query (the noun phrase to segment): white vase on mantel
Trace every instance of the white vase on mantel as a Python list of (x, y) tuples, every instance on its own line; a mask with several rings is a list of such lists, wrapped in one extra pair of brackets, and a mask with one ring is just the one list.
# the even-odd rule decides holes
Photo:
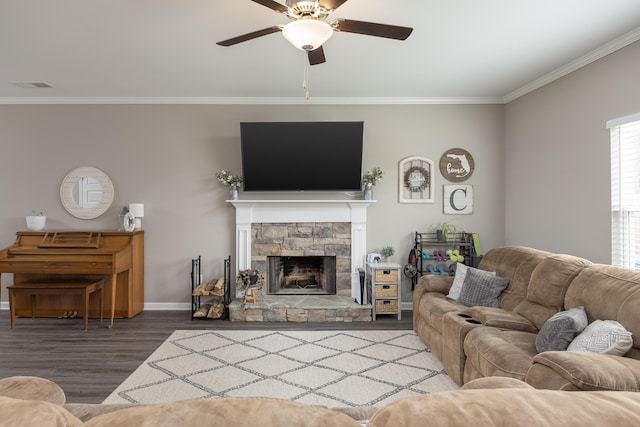
[(238, 200), (239, 194), (238, 187), (236, 186), (231, 186), (230, 191), (230, 200)]
[(363, 199), (366, 200), (373, 200), (373, 185), (369, 183), (367, 184), (365, 184), (365, 188), (363, 194)]

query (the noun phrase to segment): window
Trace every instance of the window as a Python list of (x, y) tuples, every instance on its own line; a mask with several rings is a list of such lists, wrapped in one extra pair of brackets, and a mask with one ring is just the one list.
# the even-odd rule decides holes
[(612, 199), (611, 203), (612, 245), (612, 264), (631, 269), (640, 270), (640, 114), (609, 121), (607, 125), (611, 133), (611, 189)]

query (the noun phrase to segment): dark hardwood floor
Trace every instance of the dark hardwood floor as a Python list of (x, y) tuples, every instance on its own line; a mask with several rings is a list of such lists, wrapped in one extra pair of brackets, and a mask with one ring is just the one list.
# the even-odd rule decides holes
[(331, 323), (302, 323), (232, 322), (220, 320), (191, 320), (189, 311), (146, 311), (131, 319), (116, 319), (113, 329), (109, 329), (107, 319), (101, 324), (98, 319), (90, 319), (88, 332), (82, 329), (82, 319), (17, 318), (15, 331), (11, 331), (8, 311), (3, 309), (0, 313), (0, 378), (19, 375), (37, 376), (47, 378), (59, 384), (65, 391), (69, 403), (100, 403), (150, 355), (174, 330), (195, 329), (276, 329), (299, 330), (412, 329), (412, 312), (404, 311), (400, 321), (394, 316), (380, 316), (376, 322)]

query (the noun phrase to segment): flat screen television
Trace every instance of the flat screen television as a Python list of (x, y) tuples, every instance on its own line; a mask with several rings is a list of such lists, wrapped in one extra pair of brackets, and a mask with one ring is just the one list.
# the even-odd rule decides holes
[(361, 189), (364, 122), (345, 122), (244, 122), (240, 124), (241, 134), (242, 172), (244, 180), (243, 191), (356, 191)]

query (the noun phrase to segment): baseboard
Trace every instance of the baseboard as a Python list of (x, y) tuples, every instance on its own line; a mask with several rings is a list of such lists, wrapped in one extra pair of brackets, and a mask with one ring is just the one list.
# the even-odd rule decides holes
[[(144, 310), (155, 311), (191, 311), (191, 303), (144, 303)], [(401, 302), (401, 310), (405, 311), (409, 311), (413, 309), (413, 302)], [(8, 310), (9, 308), (7, 300), (0, 302), (0, 310)]]

